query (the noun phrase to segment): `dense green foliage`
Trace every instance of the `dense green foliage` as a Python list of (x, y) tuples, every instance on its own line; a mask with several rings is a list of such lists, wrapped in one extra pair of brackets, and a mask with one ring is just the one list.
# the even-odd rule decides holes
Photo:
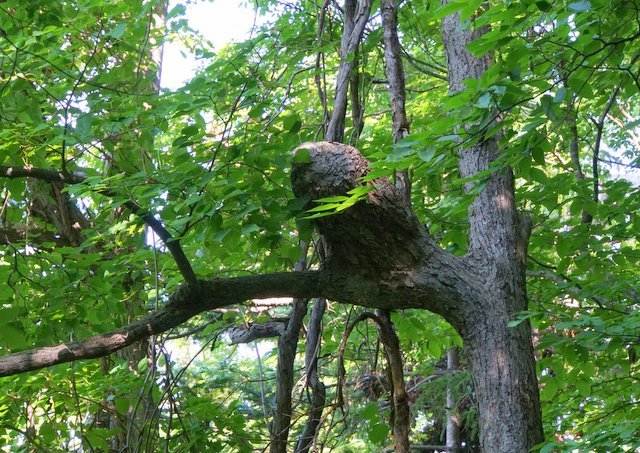
[[(180, 241), (197, 274), (209, 277), (292, 269), (299, 256), (298, 238), (312, 236), (301, 209), (306, 201), (293, 198), (289, 184), (290, 151), (302, 142), (321, 139), (325, 115), (316, 84), (327, 82), (329, 104), (339, 57), (342, 18), (338, 6), (331, 4), (322, 36), (317, 36), (319, 1), (288, 3), (259, 0), (259, 11), (270, 14), (251, 39), (217, 50), (189, 29), (181, 5), (167, 12), (167, 31), (152, 20), (154, 1), (53, 0), (9, 0), (0, 4), (0, 164), (84, 172), (89, 178), (82, 184), (64, 187), (23, 179), (2, 179), (0, 187), (0, 355), (105, 333), (160, 305), (182, 280), (171, 255), (122, 204), (131, 199), (158, 216)], [(534, 226), (529, 249), (529, 311), (520, 314), (534, 323), (546, 437), (542, 451), (602, 451), (640, 448), (640, 416), (640, 247), (640, 120), (640, 5), (632, 1), (455, 1), (442, 8), (439, 1), (408, 0), (400, 4), (399, 24), (405, 55), (411, 135), (392, 147), (379, 19), (371, 19), (357, 58), (361, 100), (365, 114), (361, 135), (348, 119), (346, 137), (373, 161), (373, 177), (408, 168), (413, 180), (413, 207), (444, 248), (461, 255), (466, 251), (467, 207), (487, 175), (465, 182), (458, 175), (456, 147), (499, 133), (503, 154), (497, 165), (513, 166), (519, 207), (532, 216)], [(288, 315), (287, 307), (258, 312), (249, 304), (194, 319), (179, 330), (152, 340), (153, 353), (66, 364), (0, 380), (0, 442), (7, 451), (107, 450), (137, 425), (143, 452), (167, 447), (170, 451), (249, 451), (269, 444), (267, 421), (273, 405), (275, 353), (271, 339), (249, 346), (227, 346), (225, 327)], [(345, 350), (346, 382), (338, 382), (337, 356), (345, 327), (361, 309), (332, 303), (325, 318), (320, 369), (332, 405), (340, 388), (345, 387), (348, 406), (326, 408), (319, 444), (344, 451), (376, 451), (389, 443), (387, 396), (375, 386), (384, 378), (384, 361), (373, 324), (361, 323), (349, 338)], [(447, 383), (453, 387), (463, 412), (466, 440), (475, 443), (473, 392), (466, 372), (444, 374), (446, 349), (462, 343), (452, 329), (432, 313), (411, 311), (392, 314), (403, 348), (414, 416), (416, 443), (441, 443)], [(490, 52), (496, 64), (463, 92), (449, 97), (440, 32), (440, 18), (458, 9), (469, 26), (488, 26), (489, 31), (470, 49), (478, 55)], [(166, 37), (183, 36), (203, 67), (187, 85), (174, 91), (153, 88), (157, 71), (151, 53)], [(295, 388), (296, 417), (304, 417), (306, 400), (301, 386)], [(73, 227), (75, 214), (85, 217), (80, 229)], [(68, 223), (54, 224), (54, 216), (66, 217)], [(476, 184), (470, 193), (462, 192), (467, 182)]]

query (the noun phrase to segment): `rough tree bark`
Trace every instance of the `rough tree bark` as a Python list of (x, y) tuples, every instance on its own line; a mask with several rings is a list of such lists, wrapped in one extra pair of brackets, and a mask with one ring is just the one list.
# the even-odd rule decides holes
[[(504, 184), (512, 179), (506, 170), (493, 176), (487, 188), (473, 206), (471, 234), (483, 234), (471, 240), (472, 250), (468, 256), (456, 257), (440, 249), (415, 216), (403, 194), (384, 178), (372, 182), (376, 189), (366, 195), (366, 200), (339, 214), (318, 219), (316, 224), (325, 241), (327, 254), (321, 271), (258, 275), (225, 279), (199, 280), (197, 288), (187, 283), (171, 296), (168, 304), (156, 312), (117, 331), (78, 342), (21, 352), (0, 357), (0, 377), (81, 359), (105, 356), (142, 338), (165, 331), (204, 311), (254, 298), (285, 296), (302, 298), (320, 296), (341, 302), (383, 309), (425, 308), (443, 316), (460, 332), (469, 349), (480, 412), (483, 451), (525, 451), (541, 440), (540, 418), (532, 348), (527, 324), (508, 329), (507, 324), (525, 306), (523, 276), (525, 251), (518, 247), (512, 187)], [(293, 164), (292, 183), (295, 194), (312, 199), (340, 195), (362, 185), (361, 178), (367, 174), (369, 164), (354, 148), (336, 143), (321, 142), (302, 145), (309, 152), (310, 162)], [(479, 210), (487, 201), (493, 206), (494, 200), (498, 205), (490, 211), (499, 218), (486, 217), (488, 213)], [(53, 176), (54, 172), (36, 170), (11, 173)], [(482, 222), (489, 231), (484, 231), (477, 222)], [(496, 230), (506, 236), (493, 236)]]
[[(294, 382), (294, 365), (299, 335), (307, 310), (308, 298), (294, 298), (293, 303), (293, 309), (283, 333), (278, 337), (278, 359), (276, 373), (276, 405), (271, 427), (271, 438), (270, 453), (276, 453), (287, 452), (287, 443), (292, 413), (292, 390)], [(307, 246), (302, 246), (302, 257), (293, 270), (300, 272), (306, 270), (306, 258)]]
[(347, 95), (352, 72), (356, 66), (356, 61), (354, 57), (361, 40), (362, 35), (370, 14), (371, 5), (369, 0), (346, 0), (345, 5), (344, 26), (341, 49), (341, 58), (337, 76), (333, 110), (325, 136), (325, 139), (332, 141), (341, 142), (344, 140), (344, 134), (347, 100)]
[(392, 406), (391, 412), (391, 416), (394, 439), (394, 449), (396, 453), (406, 453), (410, 452), (411, 411), (410, 407), (404, 379), (404, 365), (400, 343), (390, 316), (390, 311), (378, 309), (375, 314), (375, 320), (380, 340), (383, 345), (388, 363), (390, 377)]
[(322, 330), (322, 320), (326, 307), (326, 300), (323, 298), (316, 298), (309, 322), (305, 352), (305, 369), (307, 385), (311, 393), (309, 415), (295, 449), (295, 453), (307, 453), (312, 446), (316, 437), (326, 399), (326, 393), (324, 383), (319, 379), (318, 372), (318, 359)]
[[(485, 277), (477, 295), (478, 303), (470, 307), (466, 315), (469, 322), (459, 331), (468, 348), (473, 378), (479, 405), (481, 449), (488, 452), (525, 451), (543, 440), (538, 389), (529, 322), (523, 322), (512, 328), (506, 326), (516, 313), (527, 308), (525, 273), (527, 246), (530, 226), (524, 217), (519, 217), (516, 210), (513, 172), (507, 167), (495, 171), (489, 179), (486, 188), (479, 193), (469, 210), (469, 252), (465, 260)], [(460, 14), (456, 13), (443, 19), (443, 39), (448, 67), (450, 91), (455, 92), (463, 89), (463, 80), (471, 78), (478, 78), (491, 66), (490, 54), (476, 58), (465, 49), (467, 45), (482, 35), (484, 31), (460, 24)], [(491, 163), (499, 157), (498, 139), (494, 136), (459, 152), (459, 167), (462, 178), (471, 177), (490, 168)]]
[[(381, 4), (383, 31), (383, 40), (385, 48), (384, 58), (392, 113), (393, 142), (396, 143), (408, 136), (410, 125), (406, 112), (406, 92), (404, 68), (403, 69), (401, 46), (397, 29), (397, 9), (396, 0), (383, 0)], [(408, 170), (404, 170), (397, 173), (396, 186), (403, 192), (406, 198), (410, 201), (411, 191), (411, 183)]]
[(451, 347), (447, 352), (447, 374), (449, 382), (447, 386), (447, 395), (446, 399), (447, 411), (446, 436), (446, 445), (451, 453), (458, 453), (460, 448), (460, 417), (457, 406), (457, 402), (454, 397), (451, 382), (452, 373), (458, 370), (459, 362), (458, 351), (456, 347)]

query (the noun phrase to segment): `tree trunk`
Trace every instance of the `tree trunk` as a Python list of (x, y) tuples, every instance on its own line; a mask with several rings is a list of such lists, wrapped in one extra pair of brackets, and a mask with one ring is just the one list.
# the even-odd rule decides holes
[(371, 6), (369, 0), (346, 0), (344, 10), (344, 27), (341, 48), (341, 59), (337, 77), (336, 78), (336, 85), (333, 110), (325, 136), (325, 140), (340, 142), (344, 140), (345, 119), (347, 107), (347, 95), (352, 72), (356, 66), (356, 61), (353, 57), (360, 43), (365, 26), (369, 18)]
[(309, 414), (302, 432), (299, 437), (295, 451), (297, 453), (305, 453), (309, 451), (313, 445), (316, 438), (326, 400), (326, 391), (324, 383), (318, 378), (318, 359), (320, 351), (320, 344), (322, 337), (322, 319), (327, 306), (326, 298), (315, 298), (310, 319), (308, 324), (307, 341), (305, 351), (305, 368), (307, 384), (308, 388), (311, 392)]
[(388, 363), (390, 377), (392, 405), (391, 414), (392, 424), (394, 439), (394, 451), (397, 453), (406, 453), (410, 452), (411, 411), (404, 381), (404, 365), (399, 340), (390, 316), (389, 310), (376, 310), (376, 323), (380, 339), (384, 347)]
[[(525, 452), (543, 440), (538, 387), (535, 371), (535, 362), (530, 334), (530, 323), (524, 322), (513, 328), (507, 326), (517, 313), (527, 308), (525, 274), (528, 227), (525, 219), (519, 221), (515, 206), (514, 179), (510, 167), (504, 167), (495, 171), (489, 179), (486, 188), (479, 193), (469, 211), (470, 232), (469, 237), (469, 253), (465, 260), (484, 277), (483, 291), (476, 295), (478, 300), (475, 305), (467, 305), (466, 320), (460, 333), (468, 348), (473, 378), (479, 406), (481, 449), (486, 452)], [(466, 27), (460, 24), (460, 15), (456, 13), (443, 19), (443, 38), (449, 75), (450, 91), (455, 92), (463, 89), (463, 79), (480, 78), (490, 65), (490, 54), (476, 58), (465, 49), (468, 44), (482, 35), (485, 30)], [(488, 169), (500, 154), (497, 137), (493, 136), (459, 153), (459, 167), (462, 178), (471, 177)]]
[(459, 355), (456, 347), (451, 347), (447, 352), (447, 370), (449, 383), (447, 387), (447, 396), (446, 400), (447, 408), (446, 439), (446, 445), (449, 449), (449, 452), (458, 453), (460, 446), (460, 415), (458, 411), (457, 402), (454, 397), (454, 393), (451, 385), (452, 375), (459, 367)]

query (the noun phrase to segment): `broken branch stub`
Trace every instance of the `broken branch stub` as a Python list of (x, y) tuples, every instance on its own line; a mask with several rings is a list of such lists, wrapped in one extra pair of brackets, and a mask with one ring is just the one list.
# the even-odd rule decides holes
[(365, 275), (378, 275), (394, 270), (414, 269), (428, 254), (427, 236), (403, 195), (385, 177), (369, 182), (362, 182), (361, 178), (367, 174), (369, 162), (354, 148), (343, 144), (331, 142), (306, 143), (295, 149), (294, 153), (304, 150), (309, 152), (308, 160), (293, 163), (291, 178), (293, 190), (296, 196), (316, 200), (327, 197), (344, 196), (351, 190), (364, 185), (373, 185), (376, 189), (366, 194), (365, 200), (359, 202), (342, 212), (316, 219), (315, 223), (320, 233), (324, 236), (327, 246), (327, 255), (323, 264), (326, 269), (355, 272)]

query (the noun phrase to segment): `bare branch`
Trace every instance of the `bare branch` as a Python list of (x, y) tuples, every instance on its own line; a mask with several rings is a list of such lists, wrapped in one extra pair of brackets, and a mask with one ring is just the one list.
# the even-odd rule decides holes
[(600, 184), (599, 179), (599, 157), (605, 121), (609, 112), (613, 106), (620, 89), (619, 87), (616, 87), (606, 105), (599, 119), (594, 119), (592, 120), (597, 129), (592, 159), (593, 185), (593, 198), (595, 203), (599, 203), (599, 188)]
[(281, 336), (284, 332), (288, 322), (287, 318), (282, 319), (275, 319), (270, 321), (259, 323), (253, 323), (247, 326), (234, 326), (227, 331), (230, 337), (230, 344), (249, 343), (259, 339), (269, 338)]

